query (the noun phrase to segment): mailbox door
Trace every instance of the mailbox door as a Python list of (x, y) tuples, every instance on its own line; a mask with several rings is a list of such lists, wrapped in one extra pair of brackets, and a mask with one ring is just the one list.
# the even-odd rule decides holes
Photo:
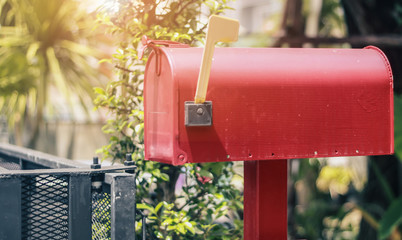
[[(368, 47), (364, 49), (329, 49), (219, 48), (215, 50), (206, 100), (212, 101), (213, 117), (211, 127), (186, 127), (184, 123), (184, 101), (193, 101), (202, 54), (201, 48), (161, 48), (160, 54), (151, 54), (146, 68), (144, 98), (145, 104), (145, 158), (178, 165), (189, 162), (233, 161), (365, 155), (389, 154), (393, 152), (393, 84), (391, 68), (385, 55), (376, 47)], [(157, 76), (157, 61), (161, 70)]]

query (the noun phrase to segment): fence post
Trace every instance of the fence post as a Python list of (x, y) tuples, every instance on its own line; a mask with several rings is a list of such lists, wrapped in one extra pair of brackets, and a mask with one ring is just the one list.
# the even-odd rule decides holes
[(0, 177), (0, 235), (0, 239), (21, 239), (21, 179), (13, 177)]
[(114, 240), (124, 239), (127, 240), (135, 240), (135, 174), (121, 173), (111, 173), (106, 175), (106, 181), (110, 181), (111, 191), (111, 239)]
[(92, 231), (91, 233), (92, 226), (91, 219), (92, 209), (91, 186), (91, 178), (89, 174), (71, 174), (69, 182), (69, 240), (87, 240), (92, 238)]

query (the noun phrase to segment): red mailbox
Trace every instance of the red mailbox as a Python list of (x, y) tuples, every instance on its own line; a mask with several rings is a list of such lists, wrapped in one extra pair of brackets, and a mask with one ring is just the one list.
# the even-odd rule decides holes
[(393, 154), (393, 79), (390, 64), (381, 50), (372, 46), (361, 49), (324, 49), (222, 48), (213, 53), (213, 46), (216, 41), (234, 41), (237, 37), (238, 21), (212, 16), (209, 23), (205, 50), (169, 41), (155, 41), (143, 39), (144, 45), (154, 49), (148, 60), (145, 72), (144, 100), (145, 108), (145, 159), (172, 164), (230, 161), (245, 161), (244, 166), (244, 240), (287, 239), (287, 162), (279, 159), (360, 155)]
[[(205, 109), (191, 109), (185, 102), (194, 100), (202, 54), (202, 48), (192, 48), (170, 42), (148, 42), (154, 49), (149, 58), (145, 72), (144, 102), (145, 106), (145, 158), (175, 165), (199, 162), (237, 161), (341, 156), (389, 154), (393, 152), (393, 78), (389, 62), (381, 50), (371, 46), (361, 49), (328, 49), (218, 48), (214, 54), (206, 100), (209, 101)], [(192, 124), (202, 126), (188, 126), (185, 111), (193, 111), (202, 117), (212, 117), (204, 124)], [(155, 44), (169, 45), (166, 47), (155, 47)]]

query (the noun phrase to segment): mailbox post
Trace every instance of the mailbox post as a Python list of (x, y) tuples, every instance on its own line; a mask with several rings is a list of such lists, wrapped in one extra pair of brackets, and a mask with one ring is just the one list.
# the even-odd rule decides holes
[(156, 41), (143, 39), (144, 46), (154, 50), (149, 57), (145, 71), (144, 102), (145, 126), (145, 159), (174, 164), (232, 161), (244, 161), (244, 236), (245, 240), (264, 239), (287, 239), (287, 161), (283, 159), (392, 154), (394, 150), (393, 135), (393, 79), (390, 64), (381, 50), (372, 46), (361, 49), (327, 49), (217, 48), (213, 55), (206, 96), (197, 96), (194, 102), (194, 94), (200, 85), (197, 81), (203, 49), (191, 48), (186, 45), (169, 41)]

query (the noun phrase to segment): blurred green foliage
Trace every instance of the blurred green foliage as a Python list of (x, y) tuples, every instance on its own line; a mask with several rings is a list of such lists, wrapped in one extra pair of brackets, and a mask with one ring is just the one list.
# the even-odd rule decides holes
[(72, 98), (77, 96), (82, 107), (86, 112), (94, 97), (93, 86), (100, 85), (101, 75), (90, 61), (100, 57), (100, 53), (90, 46), (93, 41), (94, 33), (91, 29), (94, 19), (85, 10), (78, 1), (70, 0), (44, 1), (40, 0), (0, 0), (0, 101), (0, 113), (7, 116), (10, 126), (23, 127), (24, 122), (29, 121), (34, 125), (31, 143), (38, 135), (39, 125), (45, 117), (55, 116), (59, 115), (59, 111), (50, 97), (50, 92), (54, 92), (66, 100), (70, 115), (74, 114)]
[(329, 36), (341, 37), (346, 34), (346, 26), (344, 20), (343, 10), (340, 4), (340, 0), (323, 0), (323, 4), (322, 7), (320, 20), (319, 25), (319, 35), (322, 36), (331, 37)]
[[(144, 161), (143, 146), (143, 123), (144, 119), (142, 94), (143, 90), (144, 68), (148, 56), (138, 60), (138, 50), (143, 34), (152, 39), (178, 41), (192, 46), (202, 43), (205, 33), (208, 16), (212, 14), (220, 14), (229, 8), (227, 0), (146, 1), (116, 0), (112, 7), (103, 6), (99, 10), (98, 18), (99, 26), (104, 29), (116, 39), (117, 49), (112, 59), (104, 59), (115, 67), (117, 78), (109, 82), (105, 88), (94, 88), (97, 96), (94, 102), (97, 108), (106, 108), (109, 113), (109, 119), (103, 128), (104, 132), (110, 135), (109, 144), (98, 151), (105, 157), (114, 161), (122, 161), (126, 153), (132, 153), (138, 167), (137, 188), (137, 208), (143, 210), (147, 216), (147, 239), (242, 239), (242, 195), (240, 191), (233, 187), (233, 179), (237, 175), (233, 168), (233, 163), (193, 164), (187, 164), (183, 166), (172, 166), (150, 161)], [(138, 233), (142, 223), (138, 220), (137, 227)]]
[(395, 153), (398, 158), (402, 163), (402, 97), (397, 95), (395, 95), (394, 100), (394, 127), (395, 135), (394, 133), (395, 149)]
[[(290, 209), (292, 216), (289, 225), (289, 235), (296, 239), (352, 239), (356, 238), (358, 231), (354, 228), (345, 222), (349, 221), (353, 208), (342, 199), (342, 195), (338, 193), (336, 189), (331, 189), (336, 181), (335, 186), (344, 185), (342, 188), (348, 188), (348, 181), (338, 181), (335, 179), (348, 179), (350, 175), (345, 169), (338, 167), (329, 167), (326, 162), (315, 159), (302, 159), (290, 161), (297, 161), (299, 165), (296, 173), (291, 174), (291, 178), (293, 182), (292, 191), (296, 192), (295, 199), (297, 203), (294, 209)], [(344, 238), (341, 236), (349, 236)]]

